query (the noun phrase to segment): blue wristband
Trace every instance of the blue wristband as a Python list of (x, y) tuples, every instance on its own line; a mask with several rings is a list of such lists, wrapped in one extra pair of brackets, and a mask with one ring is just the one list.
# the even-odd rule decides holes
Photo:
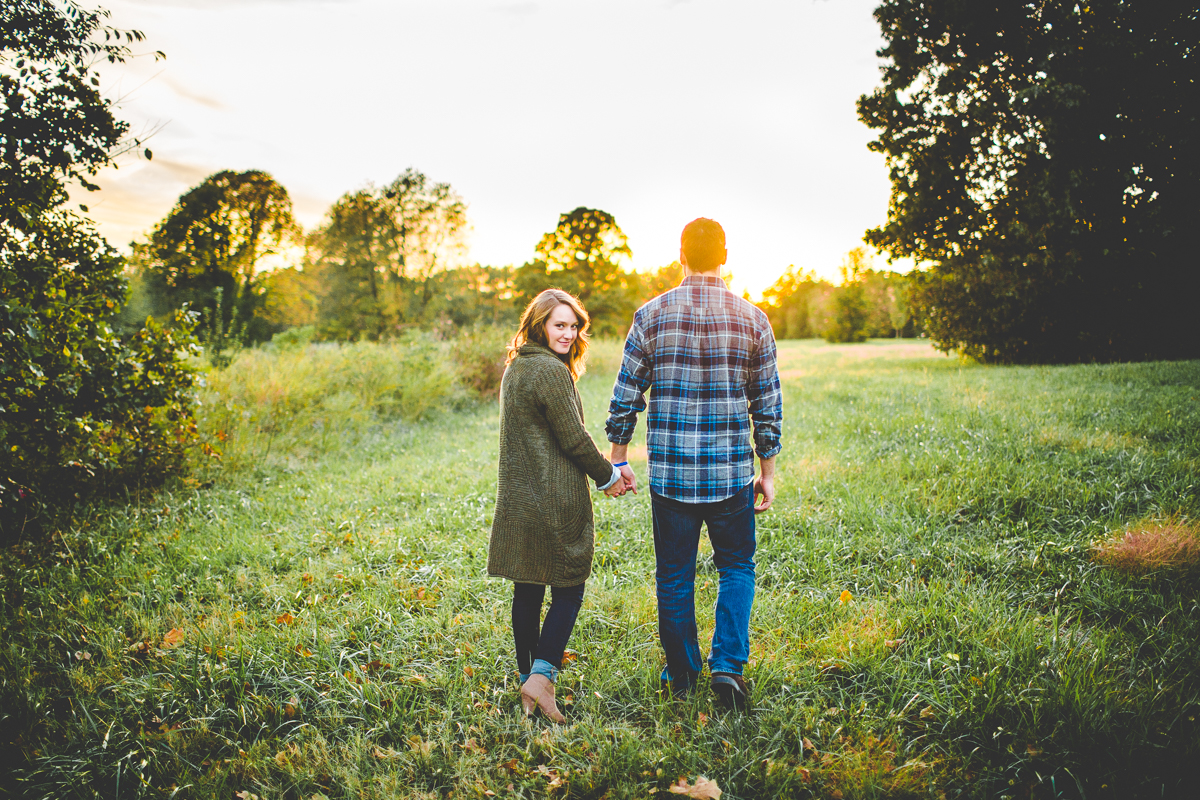
[(620, 467), (624, 466), (628, 466), (629, 462), (627, 461), (617, 463), (613, 463), (611, 466), (619, 468)]

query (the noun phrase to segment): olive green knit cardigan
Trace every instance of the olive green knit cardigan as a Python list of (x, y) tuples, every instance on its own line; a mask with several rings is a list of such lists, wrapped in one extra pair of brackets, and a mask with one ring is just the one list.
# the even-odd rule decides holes
[(549, 348), (530, 343), (522, 346), (503, 376), (500, 397), (500, 438), (497, 498), (489, 546), (488, 573), (518, 582), (564, 587), (582, 584), (590, 574), (594, 546), (593, 513), (588, 476), (601, 485), (608, 484), (614, 472), (584, 428), (582, 403), (567, 365)]

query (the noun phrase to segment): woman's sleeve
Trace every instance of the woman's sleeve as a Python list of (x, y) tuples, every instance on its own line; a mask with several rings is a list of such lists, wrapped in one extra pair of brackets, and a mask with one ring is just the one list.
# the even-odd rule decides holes
[(543, 390), (540, 399), (544, 406), (545, 415), (555, 439), (562, 450), (573, 462), (599, 485), (610, 484), (613, 473), (613, 467), (598, 450), (593, 440), (584, 427), (575, 405), (575, 388), (565, 364), (561, 369), (546, 369), (539, 383)]

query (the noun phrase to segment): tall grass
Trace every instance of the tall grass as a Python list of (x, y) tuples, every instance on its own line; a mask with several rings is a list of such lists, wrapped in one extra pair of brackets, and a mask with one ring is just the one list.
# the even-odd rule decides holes
[[(455, 343), (443, 342), (419, 331), (389, 343), (311, 344), (303, 340), (241, 352), (230, 366), (207, 372), (197, 422), (207, 437), (206, 452), (222, 462), (222, 472), (236, 472), (250, 466), (263, 467), (275, 453), (277, 460), (325, 454), (331, 447), (342, 448), (390, 422), (414, 423), (428, 418), (432, 413), (462, 408), (473, 395), (490, 393), (485, 376), (465, 386)], [(476, 344), (473, 349), (480, 352), (472, 367), (485, 369), (489, 358), (485, 349)]]
[[(0, 792), (31, 797), (417, 797), (644, 798), (706, 775), (730, 797), (1196, 797), (1200, 701), (1200, 590), (1195, 573), (1165, 570), (1135, 576), (1097, 563), (1093, 545), (1143, 519), (1196, 520), (1200, 442), (1200, 364), (1194, 362), (1052, 368), (990, 368), (959, 364), (912, 342), (842, 346), (786, 341), (780, 345), (787, 415), (776, 508), (758, 519), (758, 591), (751, 623), (754, 714), (720, 714), (705, 690), (682, 704), (660, 698), (648, 497), (596, 500), (596, 563), (559, 687), (570, 724), (555, 727), (521, 719), (509, 633), (509, 585), (483, 575), (497, 459), (496, 406), (462, 403), (452, 381), (437, 410), (403, 411), (401, 351), (375, 346), (245, 356), (209, 384), (206, 427), (227, 432), (223, 472), (210, 488), (179, 486), (147, 504), (108, 509), (37, 550), (11, 550), (0, 556), (0, 704), (10, 768), (0, 778)], [(599, 342), (581, 386), (589, 429), (599, 442), (620, 343)], [(696, 572), (702, 642), (710, 634), (718, 577), (706, 545)], [(632, 447), (634, 467), (645, 477), (644, 451)], [(340, 413), (325, 399), (346, 392)]]

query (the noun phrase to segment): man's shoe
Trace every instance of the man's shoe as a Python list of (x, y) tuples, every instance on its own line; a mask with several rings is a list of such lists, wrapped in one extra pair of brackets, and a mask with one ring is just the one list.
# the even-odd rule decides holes
[(725, 708), (741, 711), (747, 707), (749, 699), (749, 689), (743, 677), (738, 674), (726, 672), (716, 672), (712, 674), (711, 687), (717, 698), (719, 704)]

